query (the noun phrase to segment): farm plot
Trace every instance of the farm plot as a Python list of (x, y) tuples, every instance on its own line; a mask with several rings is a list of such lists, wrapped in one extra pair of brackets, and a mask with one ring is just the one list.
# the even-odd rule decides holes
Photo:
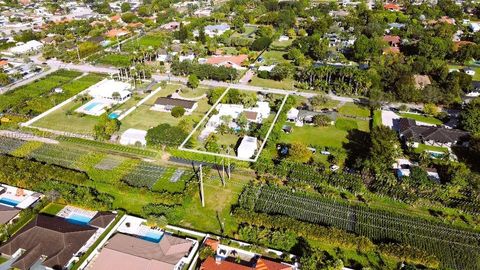
[(74, 169), (81, 169), (77, 166), (76, 162), (79, 158), (88, 153), (79, 149), (67, 148), (55, 145), (44, 144), (44, 145), (28, 154), (27, 157), (46, 162), (47, 163)]
[(166, 168), (156, 165), (145, 162), (140, 162), (140, 164), (129, 173), (125, 175), (122, 179), (122, 181), (133, 187), (145, 187), (151, 189), (155, 184), (162, 176), (166, 172)]
[(70, 93), (76, 88), (70, 84), (65, 93), (55, 93), (52, 91), (56, 88), (61, 88), (75, 78), (81, 75), (81, 72), (63, 70), (59, 70), (41, 79), (27, 85), (18, 88), (13, 91), (4, 94), (0, 100), (0, 111), (4, 112), (8, 110), (10, 112), (32, 116), (37, 115), (47, 110), (57, 104), (68, 98)]
[(15, 139), (4, 137), (0, 137), (0, 153), (6, 154), (10, 154), (20, 147), (27, 142), (24, 141)]
[(106, 156), (108, 157), (103, 158), (100, 162), (96, 164), (94, 168), (96, 169), (103, 170), (112, 170), (118, 167), (125, 159), (121, 158), (122, 157), (110, 156)]
[(167, 168), (164, 173), (152, 187), (152, 191), (159, 191), (178, 192), (182, 192), (185, 187), (185, 181), (192, 175), (188, 173), (181, 169), (171, 168)]
[(385, 239), (410, 245), (434, 255), (442, 262), (441, 268), (464, 269), (479, 269), (480, 255), (480, 245), (478, 241), (480, 234), (476, 232), (464, 230), (450, 225), (386, 211), (373, 209), (368, 207), (339, 202), (328, 198), (305, 194), (300, 194), (285, 190), (269, 187), (249, 187), (244, 192), (239, 200), (242, 206), (249, 209), (270, 214), (277, 214), (289, 216), (304, 221), (331, 226), (354, 233), (358, 235), (367, 237), (375, 241), (384, 241)]

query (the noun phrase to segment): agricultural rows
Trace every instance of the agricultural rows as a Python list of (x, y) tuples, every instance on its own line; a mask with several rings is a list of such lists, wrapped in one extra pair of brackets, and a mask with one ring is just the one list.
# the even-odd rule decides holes
[(426, 251), (437, 256), (445, 266), (457, 269), (478, 269), (480, 256), (480, 234), (455, 228), (448, 225), (383, 211), (375, 210), (366, 207), (350, 205), (325, 198), (316, 197), (275, 188), (263, 187), (244, 192), (242, 196), (250, 196), (250, 198), (241, 198), (241, 202), (250, 202), (243, 205), (248, 208), (253, 206), (254, 211), (272, 214), (281, 214), (305, 221), (339, 228), (371, 239), (377, 242), (393, 241), (411, 245)]

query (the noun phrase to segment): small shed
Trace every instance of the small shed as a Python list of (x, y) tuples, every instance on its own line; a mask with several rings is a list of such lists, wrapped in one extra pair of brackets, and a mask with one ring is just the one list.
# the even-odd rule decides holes
[(237, 149), (237, 157), (244, 159), (249, 159), (253, 157), (258, 147), (257, 138), (248, 136), (244, 136), (238, 148)]

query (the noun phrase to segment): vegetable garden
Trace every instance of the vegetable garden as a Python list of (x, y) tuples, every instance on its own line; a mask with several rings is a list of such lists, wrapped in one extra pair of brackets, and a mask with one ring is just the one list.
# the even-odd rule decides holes
[(347, 204), (322, 197), (292, 192), (288, 190), (269, 187), (247, 187), (240, 199), (240, 205), (244, 208), (270, 214), (281, 214), (305, 221), (334, 227), (367, 237), (377, 242), (397, 242), (410, 245), (433, 254), (439, 258), (444, 267), (459, 269), (478, 269), (480, 265), (480, 234), (476, 232), (458, 229), (452, 226), (409, 216), (373, 209), (367, 207)]

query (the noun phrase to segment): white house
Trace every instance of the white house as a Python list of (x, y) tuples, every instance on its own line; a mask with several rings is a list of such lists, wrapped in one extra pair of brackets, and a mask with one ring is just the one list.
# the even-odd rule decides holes
[(146, 144), (146, 139), (147, 131), (132, 128), (127, 130), (121, 135), (120, 140), (120, 144), (125, 145), (134, 145), (138, 143), (143, 146), (147, 145)]
[(480, 23), (476, 22), (471, 22), (469, 26), (469, 27), (473, 32), (477, 32), (480, 31)]
[(248, 136), (244, 136), (238, 148), (237, 149), (237, 157), (244, 159), (249, 159), (253, 157), (256, 151), (258, 146), (257, 143), (257, 138)]
[(9, 52), (16, 55), (24, 54), (37, 51), (40, 50), (43, 46), (44, 45), (40, 42), (35, 40), (31, 40), (25, 43), (18, 43), (17, 46), (13, 47), (9, 49)]
[(76, 112), (82, 113), (95, 116), (99, 116), (106, 112), (106, 108), (110, 107), (114, 104), (123, 103), (131, 97), (131, 85), (127, 83), (110, 79), (104, 79), (96, 84), (89, 87), (86, 91), (93, 99), (77, 109)]
[[(270, 106), (268, 102), (264, 102), (258, 101), (255, 107), (245, 109), (244, 111), (247, 115), (247, 119), (252, 122), (258, 123), (262, 123), (263, 120), (269, 117), (271, 110)], [(250, 114), (253, 117), (249, 117)]]
[(118, 81), (111, 79), (104, 79), (96, 84), (89, 87), (88, 90), (88, 94), (95, 99), (104, 99), (113, 101), (115, 103), (120, 103), (124, 102), (131, 97), (131, 86), (129, 83)]
[(204, 28), (205, 34), (211, 37), (219, 36), (223, 34), (227, 31), (230, 30), (230, 26), (228, 24), (224, 23), (216, 25), (209, 25)]
[(271, 72), (276, 65), (274, 64), (272, 65), (266, 66), (262, 66), (258, 67), (258, 71), (262, 71)]

